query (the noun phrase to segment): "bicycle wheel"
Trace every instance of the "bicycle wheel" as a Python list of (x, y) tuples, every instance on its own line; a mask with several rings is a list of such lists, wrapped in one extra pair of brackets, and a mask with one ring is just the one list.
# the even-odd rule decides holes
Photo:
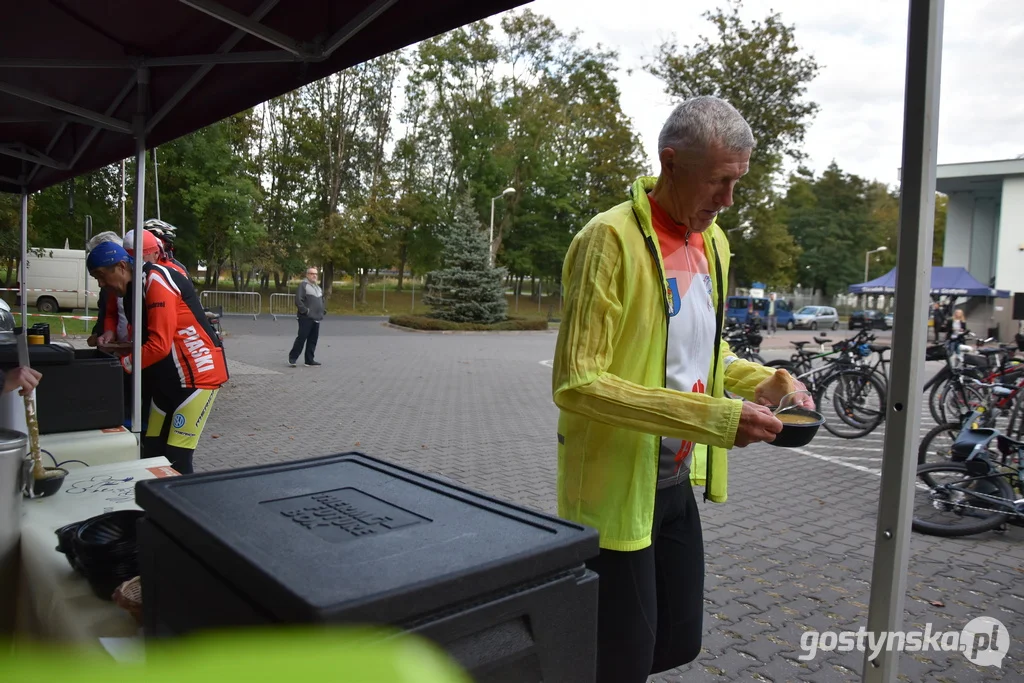
[(918, 451), (918, 464), (948, 462), (951, 458), (950, 454), (952, 446), (961, 430), (961, 425), (957, 423), (948, 423), (935, 426), (927, 433), (920, 443)]
[(765, 365), (764, 359), (758, 353), (750, 352), (746, 355), (745, 359), (749, 361), (758, 363), (762, 365)]
[(1001, 506), (982, 495), (1005, 500), (1008, 506), (1013, 507), (1013, 491), (1002, 474), (996, 473), (982, 477), (969, 476), (965, 463), (948, 462), (927, 464), (918, 466), (914, 492), (915, 496), (912, 528), (920, 533), (948, 537), (973, 535), (993, 529), (1005, 523), (1008, 515), (1000, 510)]
[(795, 376), (796, 372), (795, 364), (787, 360), (773, 360), (764, 364), (766, 367), (786, 369), (789, 373)]
[(958, 421), (964, 416), (970, 413), (977, 407), (986, 403), (986, 394), (973, 386), (965, 385), (958, 387), (953, 383), (947, 383), (940, 391), (938, 398), (938, 404), (939, 424)]
[(815, 397), (817, 408), (826, 418), (824, 425), (828, 432), (838, 437), (849, 439), (862, 437), (873, 431), (883, 420), (885, 409), (885, 393), (883, 388), (875, 377), (871, 374), (855, 370), (840, 370), (825, 379), (820, 385)]
[(938, 424), (942, 424), (946, 421), (942, 418), (941, 407), (941, 402), (940, 397), (944, 395), (945, 390), (947, 386), (952, 386), (955, 380), (951, 379), (947, 379), (946, 381), (933, 384), (929, 393), (928, 400), (929, 413), (934, 421)]

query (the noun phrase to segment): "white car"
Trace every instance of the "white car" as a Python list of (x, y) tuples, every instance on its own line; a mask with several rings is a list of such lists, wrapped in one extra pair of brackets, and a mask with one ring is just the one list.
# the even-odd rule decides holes
[(839, 326), (839, 317), (836, 309), (826, 306), (804, 306), (794, 314), (794, 325), (798, 328), (804, 328), (813, 330), (824, 329), (836, 330)]

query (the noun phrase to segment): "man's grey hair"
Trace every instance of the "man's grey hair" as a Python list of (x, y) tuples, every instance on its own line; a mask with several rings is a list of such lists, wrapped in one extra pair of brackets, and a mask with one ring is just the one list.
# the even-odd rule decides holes
[(752, 150), (756, 143), (750, 127), (741, 114), (730, 104), (723, 99), (711, 96), (699, 96), (683, 101), (673, 110), (662, 128), (658, 141), (659, 152), (666, 148), (700, 152), (717, 143), (732, 153)]
[(99, 245), (106, 242), (115, 242), (120, 245), (122, 240), (120, 236), (116, 233), (112, 231), (104, 231), (92, 237), (86, 244), (86, 252), (88, 253), (95, 249)]

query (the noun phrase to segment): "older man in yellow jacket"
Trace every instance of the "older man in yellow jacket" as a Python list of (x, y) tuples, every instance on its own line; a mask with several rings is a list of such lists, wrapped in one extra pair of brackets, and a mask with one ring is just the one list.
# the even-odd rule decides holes
[[(735, 358), (721, 336), (730, 247), (716, 222), (718, 212), (732, 205), (733, 188), (746, 172), (755, 142), (748, 124), (730, 104), (715, 97), (698, 97), (682, 102), (671, 114), (659, 136), (660, 177), (636, 180), (629, 200), (593, 218), (573, 239), (561, 275), (567, 297), (554, 358), (553, 395), (560, 412), (558, 439), (558, 499), (560, 516), (595, 527), (600, 532), (601, 554), (589, 565), (599, 574), (598, 683), (633, 683), (695, 659), (701, 648), (704, 570), (701, 524), (691, 482), (705, 487), (704, 499), (723, 503), (726, 498), (726, 448), (771, 441), (783, 426), (766, 407), (783, 397), (759, 385), (773, 373), (763, 366)], [(724, 398), (724, 390), (752, 401)]]

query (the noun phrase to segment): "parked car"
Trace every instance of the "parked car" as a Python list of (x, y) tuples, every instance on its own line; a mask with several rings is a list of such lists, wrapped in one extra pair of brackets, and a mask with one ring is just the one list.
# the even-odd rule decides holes
[(827, 329), (836, 330), (839, 326), (839, 317), (835, 308), (826, 306), (805, 306), (794, 314), (794, 325), (798, 328), (804, 328), (813, 330), (822, 329)]
[[(727, 316), (735, 319), (740, 324), (747, 323), (752, 308), (753, 315), (761, 318), (763, 329), (767, 329), (767, 320), (769, 299), (764, 297), (736, 296), (727, 297)], [(794, 327), (793, 315), (789, 302), (781, 299), (776, 299), (776, 324), (778, 328), (784, 328), (791, 331)]]
[(884, 329), (892, 329), (894, 322), (894, 314), (891, 312), (885, 314), (884, 318), (883, 318), (885, 326)]
[(873, 310), (860, 310), (852, 312), (848, 321), (848, 329), (888, 329), (885, 322), (885, 316), (881, 311)]

